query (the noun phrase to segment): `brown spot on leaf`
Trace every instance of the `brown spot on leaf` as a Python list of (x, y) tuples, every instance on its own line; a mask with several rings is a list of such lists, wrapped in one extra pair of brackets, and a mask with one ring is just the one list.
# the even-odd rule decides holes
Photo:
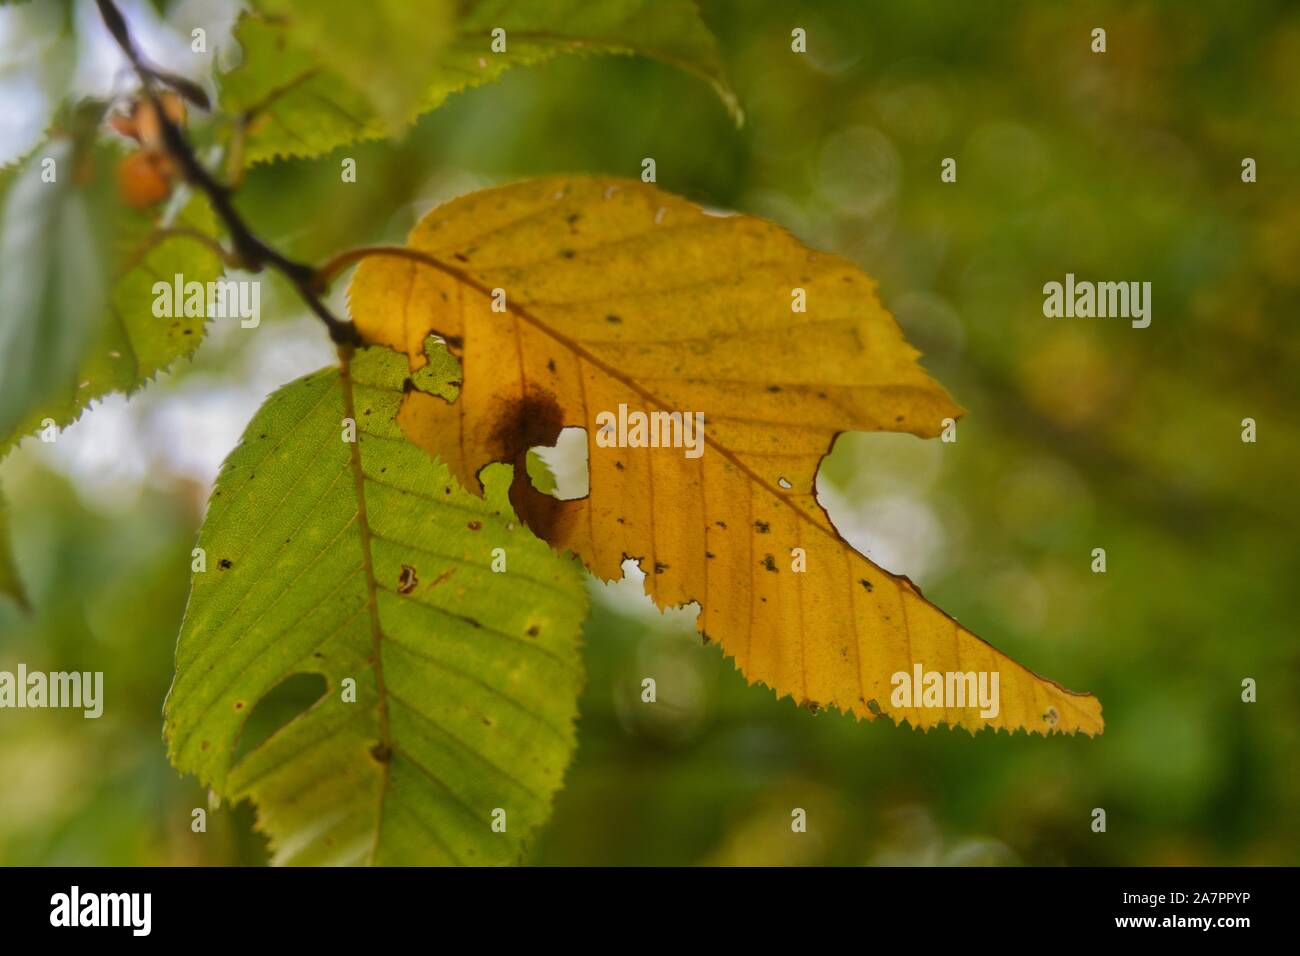
[(494, 419), (496, 423), (492, 433), (493, 459), (514, 464), (514, 476), (509, 493), (509, 499), (516, 513), (535, 534), (549, 542), (556, 541), (577, 517), (576, 502), (562, 501), (536, 489), (527, 475), (526, 456), (529, 448), (554, 446), (562, 429), (563, 415), (554, 395), (535, 386), (525, 396), (509, 398), (498, 402)]
[(418, 577), (416, 569), (412, 566), (407, 564), (402, 564), (398, 580), (397, 592), (401, 594), (408, 594), (415, 590), (418, 583)]
[(563, 413), (554, 395), (535, 386), (524, 396), (514, 396), (499, 402), (492, 417), (496, 424), (492, 433), (495, 460), (512, 462), (533, 446), (549, 447), (555, 444), (563, 425)]

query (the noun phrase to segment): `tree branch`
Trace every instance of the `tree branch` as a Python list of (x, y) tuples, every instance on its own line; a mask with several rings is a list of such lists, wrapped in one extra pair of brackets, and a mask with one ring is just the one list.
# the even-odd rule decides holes
[(354, 347), (362, 343), (354, 325), (335, 316), (321, 298), (317, 270), (309, 264), (289, 258), (258, 237), (234, 207), (231, 190), (212, 175), (199, 161), (181, 129), (164, 111), (154, 87), (155, 80), (169, 82), (169, 78), (148, 64), (136, 49), (125, 20), (113, 0), (96, 0), (103, 22), (139, 77), (145, 94), (154, 108), (161, 129), (166, 150), (190, 185), (205, 195), (230, 235), (235, 255), (243, 268), (256, 273), (268, 267), (280, 273), (291, 282), (301, 299), (326, 326), (333, 341), (340, 347)]

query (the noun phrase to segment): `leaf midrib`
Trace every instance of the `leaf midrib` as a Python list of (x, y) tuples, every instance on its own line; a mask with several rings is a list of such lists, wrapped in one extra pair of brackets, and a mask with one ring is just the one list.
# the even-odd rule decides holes
[(371, 626), (372, 666), (375, 683), (382, 749), (381, 776), (375, 819), (374, 834), (368, 862), (373, 864), (378, 851), (385, 803), (391, 777), (391, 765), (394, 755), (389, 719), (387, 693), (384, 681), (382, 651), (383, 632), (378, 610), (378, 588), (374, 573), (370, 529), (366, 511), (365, 479), (360, 456), (360, 430), (356, 419), (351, 370), (351, 351), (340, 350), (340, 379), (345, 418), (352, 423), (354, 432), (349, 451), (349, 463), (353, 478), (368, 608)]

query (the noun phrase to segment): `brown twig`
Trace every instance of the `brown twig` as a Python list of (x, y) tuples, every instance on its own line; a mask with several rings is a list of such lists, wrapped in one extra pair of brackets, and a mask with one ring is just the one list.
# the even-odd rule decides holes
[(323, 287), (316, 269), (309, 264), (292, 259), (279, 252), (257, 236), (234, 207), (232, 191), (212, 175), (199, 161), (181, 129), (164, 111), (154, 87), (155, 81), (166, 81), (166, 76), (148, 64), (135, 47), (125, 20), (113, 0), (96, 0), (103, 22), (139, 76), (144, 92), (153, 106), (161, 127), (165, 147), (188, 183), (206, 196), (229, 233), (234, 253), (241, 267), (254, 273), (269, 267), (286, 277), (309, 308), (326, 326), (333, 341), (340, 346), (354, 346), (362, 344), (354, 325), (335, 316), (321, 298), (320, 291)]

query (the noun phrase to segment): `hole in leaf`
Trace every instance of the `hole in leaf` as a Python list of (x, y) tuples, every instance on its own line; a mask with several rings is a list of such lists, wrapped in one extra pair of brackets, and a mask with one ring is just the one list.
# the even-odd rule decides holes
[(562, 428), (554, 446), (535, 446), (529, 450), (527, 461), (528, 477), (535, 489), (563, 501), (585, 498), (589, 493), (588, 446), (586, 429), (578, 427)]
[(310, 708), (328, 692), (328, 685), (323, 675), (316, 673), (300, 673), (291, 675), (262, 697), (246, 719), (236, 742), (234, 758), (235, 763), (259, 747), (275, 733)]
[(419, 580), (416, 568), (411, 565), (406, 564), (402, 564), (399, 575), (397, 590), (399, 594), (408, 594), (415, 590)]

